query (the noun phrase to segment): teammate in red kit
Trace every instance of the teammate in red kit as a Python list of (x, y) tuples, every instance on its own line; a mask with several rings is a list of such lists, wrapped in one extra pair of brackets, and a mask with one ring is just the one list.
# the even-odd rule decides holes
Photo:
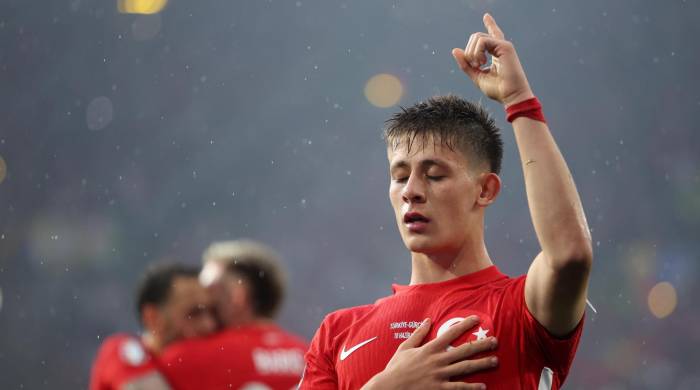
[[(532, 92), (513, 45), (503, 35), (492, 16), (483, 16), (488, 33), (474, 33), (465, 48), (451, 51), (458, 64), (484, 94), (503, 104), (512, 123), (524, 173), (528, 204), (541, 250), (532, 262), (527, 274), (513, 279), (501, 273), (489, 257), (484, 240), (484, 210), (495, 201), (501, 187), (499, 174), (502, 156), (502, 141), (493, 121), (481, 107), (453, 96), (433, 98), (397, 113), (387, 122), (386, 135), (391, 184), (389, 193), (401, 237), (411, 253), (412, 272), (409, 286), (393, 286), (394, 294), (371, 304), (330, 313), (323, 321), (308, 351), (302, 389), (476, 388), (505, 389), (559, 389), (567, 375), (581, 336), (588, 278), (592, 261), (591, 239), (578, 194), (566, 164), (546, 124), (538, 101)], [(460, 377), (454, 365), (466, 362), (455, 352), (475, 341), (483, 342), (496, 335), (498, 368)], [(466, 327), (477, 323), (476, 315), (479, 323), (451, 344), (434, 342), (455, 326)], [(422, 346), (415, 338), (430, 340)], [(426, 367), (434, 370), (424, 376)], [(488, 65), (487, 54), (493, 57)]]
[(161, 357), (162, 372), (176, 390), (201, 389), (237, 389), (254, 390), (277, 389), (288, 390), (297, 387), (303, 368), (303, 355), (307, 349), (307, 344), (300, 338), (286, 331), (273, 322), (283, 300), (285, 286), (277, 255), (272, 250), (257, 242), (242, 240), (216, 243), (212, 244), (204, 253), (204, 267), (200, 279), (208, 287), (215, 299), (219, 318), (224, 326), (223, 330), (205, 339), (187, 340), (170, 346)]
[(137, 302), (139, 318), (145, 330), (144, 334), (140, 337), (124, 334), (117, 334), (106, 339), (100, 349), (93, 365), (89, 390), (120, 390), (125, 389), (142, 390), (168, 389), (169, 387), (159, 372), (156, 356), (169, 344), (179, 339), (206, 335), (214, 331), (216, 324), (209, 295), (199, 282), (197, 269), (174, 264), (155, 266), (147, 272), (139, 288)]

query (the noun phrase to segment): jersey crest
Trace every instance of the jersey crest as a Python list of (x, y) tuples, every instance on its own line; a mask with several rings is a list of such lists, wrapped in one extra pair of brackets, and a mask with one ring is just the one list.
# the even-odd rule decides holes
[(130, 338), (123, 341), (120, 347), (120, 352), (119, 354), (123, 362), (131, 366), (139, 366), (145, 363), (147, 355), (143, 347), (140, 342), (132, 338)]

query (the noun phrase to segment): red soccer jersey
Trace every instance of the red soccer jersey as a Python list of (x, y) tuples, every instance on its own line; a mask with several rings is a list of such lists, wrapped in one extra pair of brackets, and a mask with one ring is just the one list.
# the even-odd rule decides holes
[(139, 338), (126, 334), (116, 334), (106, 339), (102, 345), (93, 364), (90, 383), (90, 390), (116, 390), (123, 389), (129, 383), (137, 379), (158, 372), (152, 354), (144, 347)]
[(303, 340), (273, 324), (259, 324), (224, 330), (207, 338), (186, 340), (172, 345), (160, 356), (161, 367), (163, 373), (176, 390), (210, 390), (253, 389), (257, 390), (270, 389), (290, 390), (297, 387), (304, 367), (303, 356), (308, 346)]
[(475, 314), (480, 317), (481, 323), (456, 340), (453, 345), (491, 336), (497, 336), (498, 347), (494, 354), (500, 359), (496, 369), (473, 374), (463, 379), (471, 383), (485, 383), (489, 389), (560, 389), (574, 357), (582, 330), (582, 321), (571, 335), (564, 339), (555, 338), (537, 322), (526, 307), (524, 296), (525, 276), (511, 278), (501, 273), (494, 265), (483, 270), (444, 282), (406, 286), (393, 285), (394, 295), (379, 300), (374, 304), (340, 310), (330, 314), (324, 319), (313, 340), (306, 356), (306, 368), (300, 389), (358, 389), (384, 368), (402, 341), (409, 337), (425, 318), (431, 318), (433, 325), (427, 340), (431, 340), (465, 317)]

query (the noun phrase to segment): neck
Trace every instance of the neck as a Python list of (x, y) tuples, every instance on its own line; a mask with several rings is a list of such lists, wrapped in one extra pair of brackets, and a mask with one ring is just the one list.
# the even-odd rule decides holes
[(411, 285), (429, 283), (441, 282), (479, 271), (493, 265), (486, 248), (483, 237), (479, 237), (471, 243), (468, 239), (460, 248), (432, 253), (425, 253), (411, 252), (412, 264)]
[(144, 346), (151, 352), (156, 355), (160, 354), (164, 348), (164, 344), (157, 335), (150, 331), (147, 331), (141, 336), (141, 340)]

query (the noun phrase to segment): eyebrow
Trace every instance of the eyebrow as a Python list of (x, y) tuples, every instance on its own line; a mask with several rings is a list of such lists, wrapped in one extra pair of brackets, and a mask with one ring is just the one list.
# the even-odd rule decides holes
[[(431, 159), (420, 160), (419, 164), (422, 168), (426, 169), (432, 166), (446, 167), (447, 165), (441, 160)], [(409, 166), (408, 162), (404, 160), (399, 160), (390, 166), (390, 172), (393, 172), (398, 169), (404, 168), (408, 168)]]

